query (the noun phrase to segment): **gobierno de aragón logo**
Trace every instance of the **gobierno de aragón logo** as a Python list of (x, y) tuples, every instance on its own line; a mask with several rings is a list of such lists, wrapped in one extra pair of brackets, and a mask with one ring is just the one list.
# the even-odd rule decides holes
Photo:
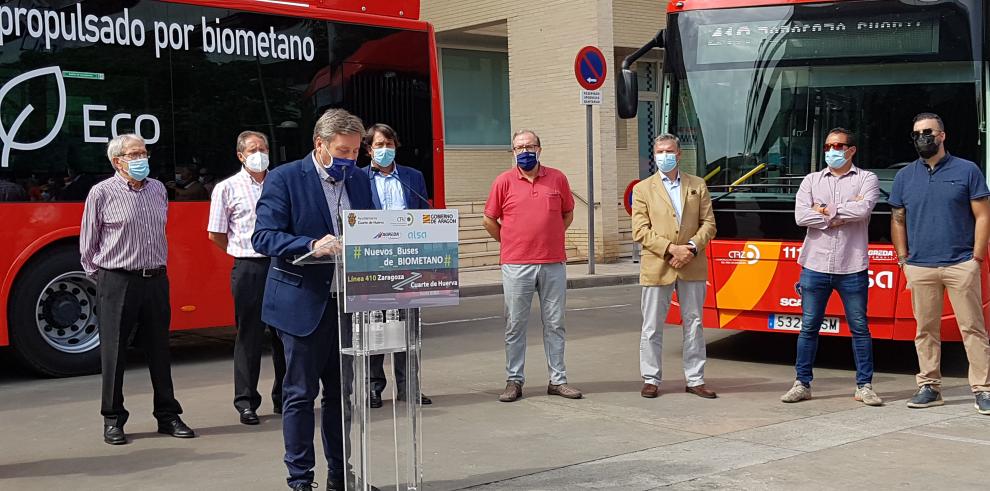
[(64, 79), (60, 67), (53, 66), (33, 70), (23, 73), (7, 81), (0, 89), (0, 105), (2, 105), (11, 91), (20, 85), (32, 79), (49, 76), (54, 77), (57, 86), (58, 102), (58, 107), (55, 120), (49, 132), (39, 140), (32, 142), (22, 142), (17, 140), (17, 135), (25, 122), (35, 109), (31, 103), (25, 99), (26, 103), (13, 121), (8, 130), (0, 119), (0, 142), (3, 146), (0, 156), (0, 168), (8, 168), (11, 150), (31, 151), (42, 148), (51, 142), (58, 134), (62, 127), (66, 111), (66, 92)]

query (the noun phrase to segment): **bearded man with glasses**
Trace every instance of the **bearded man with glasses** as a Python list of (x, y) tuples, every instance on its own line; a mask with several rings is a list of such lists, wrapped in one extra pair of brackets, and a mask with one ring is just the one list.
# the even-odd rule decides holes
[(983, 174), (973, 162), (949, 154), (944, 145), (948, 135), (942, 120), (937, 114), (923, 113), (915, 117), (911, 137), (920, 158), (897, 172), (889, 200), (892, 209), (891, 234), (898, 260), (911, 291), (912, 309), (917, 325), (915, 341), (920, 370), (916, 378), (919, 389), (907, 406), (911, 408), (927, 408), (944, 404), (941, 394), (941, 334), (944, 294), (948, 294), (970, 365), (969, 380), (979, 414), (990, 415), (990, 349), (984, 316), (981, 281), (990, 233), (990, 193)]

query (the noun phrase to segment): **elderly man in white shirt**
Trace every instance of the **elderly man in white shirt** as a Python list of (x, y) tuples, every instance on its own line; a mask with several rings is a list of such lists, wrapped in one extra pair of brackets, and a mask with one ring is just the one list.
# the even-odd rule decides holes
[(256, 425), (260, 422), (257, 411), (261, 403), (261, 396), (257, 390), (265, 330), (267, 326), (270, 335), (275, 376), (271, 393), (274, 414), (282, 414), (282, 382), (286, 369), (282, 343), (274, 329), (265, 325), (261, 318), (262, 304), (270, 259), (254, 250), (251, 241), (256, 219), (256, 205), (261, 195), (269, 164), (269, 150), (267, 137), (262, 133), (244, 130), (237, 138), (237, 157), (243, 166), (239, 172), (217, 184), (213, 190), (208, 228), (209, 239), (235, 259), (231, 274), (231, 288), (234, 299), (235, 319), (237, 329), (234, 358), (234, 406), (240, 416), (240, 422), (247, 425)]

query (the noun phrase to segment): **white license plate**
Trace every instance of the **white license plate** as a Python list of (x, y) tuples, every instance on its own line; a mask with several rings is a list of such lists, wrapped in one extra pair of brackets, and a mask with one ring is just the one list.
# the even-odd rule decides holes
[[(768, 327), (772, 330), (800, 331), (802, 323), (802, 316), (798, 315), (778, 314), (770, 314), (768, 320)], [(825, 317), (822, 322), (820, 332), (825, 333), (830, 333), (834, 334), (839, 333), (839, 319), (834, 317)]]

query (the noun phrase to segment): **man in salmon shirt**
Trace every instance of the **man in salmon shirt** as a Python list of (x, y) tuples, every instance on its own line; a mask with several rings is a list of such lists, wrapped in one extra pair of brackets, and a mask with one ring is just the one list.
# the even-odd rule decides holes
[(574, 202), (566, 176), (559, 170), (543, 166), (539, 159), (542, 150), (539, 137), (532, 130), (519, 130), (512, 136), (512, 143), (515, 165), (495, 178), (485, 209), (484, 226), (491, 236), (501, 243), (500, 256), (507, 321), (506, 334), (507, 385), (498, 400), (511, 403), (522, 397), (526, 343), (526, 333), (533, 292), (539, 295), (544, 331), (544, 343), (550, 379), (546, 393), (579, 400), (583, 393), (567, 384), (564, 356), (565, 340), (564, 315), (566, 299), (566, 278), (564, 236), (573, 219)]

